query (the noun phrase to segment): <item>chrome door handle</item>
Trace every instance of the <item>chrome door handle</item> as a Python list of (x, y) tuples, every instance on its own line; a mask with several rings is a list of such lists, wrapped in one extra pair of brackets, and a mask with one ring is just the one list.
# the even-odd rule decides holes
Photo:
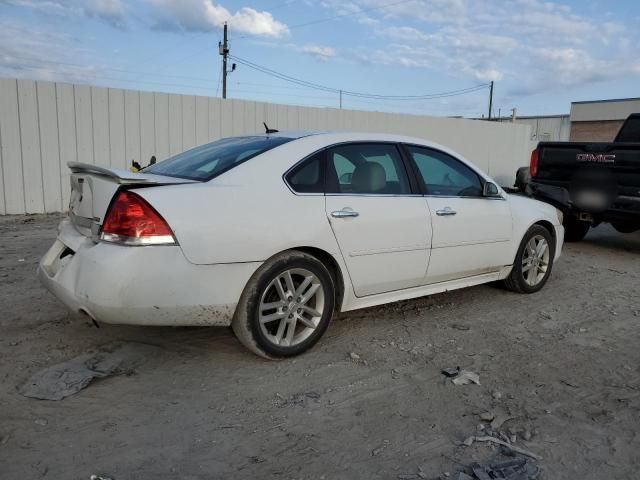
[(439, 216), (451, 216), (456, 215), (457, 212), (453, 210), (449, 207), (445, 207), (444, 209), (437, 210), (436, 213)]
[(331, 212), (331, 216), (332, 216), (336, 218), (357, 217), (359, 216), (359, 213), (351, 210), (342, 209), (344, 210), (340, 210)]

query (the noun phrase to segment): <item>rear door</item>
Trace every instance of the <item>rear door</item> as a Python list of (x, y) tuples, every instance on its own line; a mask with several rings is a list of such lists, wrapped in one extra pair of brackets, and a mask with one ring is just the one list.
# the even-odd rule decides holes
[(512, 220), (509, 206), (505, 199), (482, 197), (483, 183), (478, 174), (461, 161), (443, 152), (434, 149), (408, 145), (406, 149), (416, 171), (425, 193), (425, 201), (430, 211), (433, 231), (431, 259), (425, 283), (436, 283), (491, 272), (511, 263), (513, 259), (509, 258), (509, 244), (512, 232)]
[(346, 264), (357, 296), (364, 296), (417, 286), (423, 283), (428, 264), (431, 235), (431, 225), (429, 209), (421, 196), (412, 189), (404, 162), (397, 145), (389, 143), (356, 143), (332, 147), (327, 151), (326, 166), (326, 213)]

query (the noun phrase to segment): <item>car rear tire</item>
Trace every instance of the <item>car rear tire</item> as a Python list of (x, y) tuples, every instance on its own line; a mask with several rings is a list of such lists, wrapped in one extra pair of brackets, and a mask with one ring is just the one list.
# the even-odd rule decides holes
[(576, 242), (581, 241), (585, 237), (589, 230), (591, 226), (589, 222), (582, 221), (572, 217), (567, 216), (564, 223), (565, 233), (565, 241), (570, 242)]
[(534, 293), (540, 290), (546, 283), (551, 273), (555, 254), (555, 242), (549, 230), (540, 225), (534, 225), (525, 234), (516, 255), (512, 270), (507, 278), (502, 283), (507, 289), (519, 293)]
[(245, 347), (260, 356), (273, 359), (294, 356), (300, 354), (312, 347), (320, 338), (327, 328), (333, 316), (335, 305), (335, 285), (331, 274), (324, 264), (310, 254), (293, 250), (278, 255), (268, 260), (256, 271), (247, 284), (241, 297), (232, 322), (232, 328), (236, 336)]

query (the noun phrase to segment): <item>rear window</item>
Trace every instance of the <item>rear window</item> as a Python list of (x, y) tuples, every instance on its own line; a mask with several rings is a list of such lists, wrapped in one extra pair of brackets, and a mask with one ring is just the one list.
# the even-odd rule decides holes
[(627, 143), (640, 143), (640, 115), (636, 116), (635, 115), (629, 117), (625, 122), (621, 128), (614, 142)]
[(237, 137), (223, 139), (191, 149), (144, 169), (144, 173), (148, 173), (204, 181), (210, 180), (246, 161), (275, 147), (291, 141), (291, 138), (277, 137), (261, 137)]

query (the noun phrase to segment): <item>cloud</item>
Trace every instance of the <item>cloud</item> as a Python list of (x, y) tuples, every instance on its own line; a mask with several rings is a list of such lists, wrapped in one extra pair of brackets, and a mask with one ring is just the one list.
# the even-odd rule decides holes
[(91, 63), (91, 55), (78, 46), (79, 42), (65, 33), (52, 32), (38, 29), (31, 25), (16, 22), (0, 21), (0, 76), (53, 81), (62, 81), (84, 83), (90, 83), (101, 77), (103, 70)]
[[(354, 23), (361, 23), (359, 19), (365, 15), (373, 33), (386, 41), (384, 48), (371, 48), (368, 44), (345, 49), (346, 56), (353, 61), (370, 64), (397, 65), (408, 68), (422, 68), (444, 72), (453, 77), (468, 78), (484, 82), (501, 79), (521, 93), (558, 90), (615, 78), (614, 72), (629, 75), (639, 75), (637, 63), (628, 59), (640, 57), (638, 36), (619, 22), (590, 17), (575, 12), (570, 6), (551, 1), (537, 0), (490, 0), (479, 2), (468, 0), (417, 0), (391, 4), (384, 0), (351, 0), (348, 10), (363, 13), (351, 17)], [(339, 13), (346, 9), (340, 0), (324, 0), (323, 5)]]
[(224, 23), (228, 22), (231, 31), (252, 35), (276, 38), (280, 38), (289, 34), (289, 29), (285, 24), (275, 20), (271, 13), (264, 11), (260, 12), (248, 7), (243, 7), (233, 14), (223, 6), (214, 4), (212, 0), (149, 0), (154, 8), (157, 19), (156, 28), (171, 30), (177, 30), (201, 32), (207, 32), (221, 28)]
[(538, 93), (548, 90), (551, 82), (556, 86), (560, 86), (568, 88), (624, 77), (640, 73), (640, 69), (636, 66), (636, 71), (631, 63), (616, 58), (604, 59), (596, 58), (587, 51), (579, 48), (546, 48), (530, 48), (527, 60), (526, 71), (531, 74), (515, 92), (520, 93)]
[(103, 20), (115, 27), (121, 28), (124, 26), (126, 17), (126, 9), (121, 0), (91, 0), (86, 2), (84, 9), (85, 14), (90, 17), (95, 17)]
[(45, 15), (51, 15), (63, 17), (78, 17), (85, 16), (91, 18), (96, 18), (118, 28), (123, 28), (126, 23), (126, 8), (121, 0), (39, 0), (0, 0), (0, 4), (2, 3), (16, 7), (27, 8)]
[(336, 52), (333, 48), (325, 46), (311, 45), (306, 45), (308, 46), (299, 47), (298, 50), (303, 53), (308, 54), (314, 57), (322, 60), (326, 60), (336, 56)]

